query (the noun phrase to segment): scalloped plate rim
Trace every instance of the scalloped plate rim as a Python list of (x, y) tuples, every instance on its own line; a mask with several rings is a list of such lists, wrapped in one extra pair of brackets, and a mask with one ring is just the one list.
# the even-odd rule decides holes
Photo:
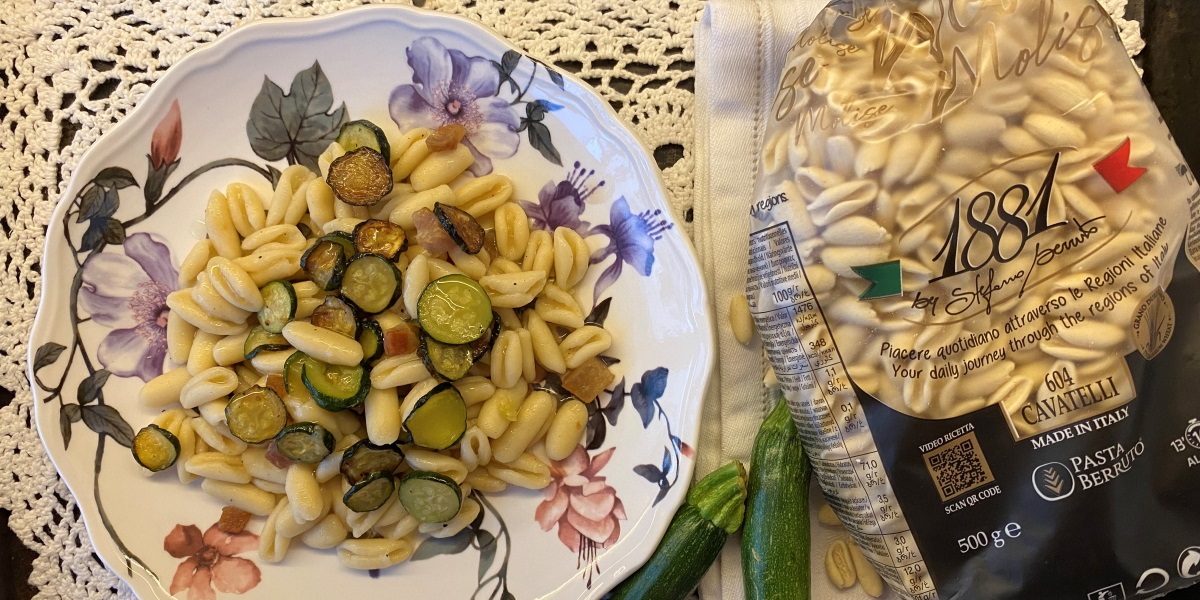
[[(49, 241), (61, 234), (62, 215), (85, 181), (78, 175), (112, 147), (121, 147), (131, 137), (150, 125), (153, 111), (164, 105), (174, 87), (194, 71), (215, 65), (217, 61), (242, 45), (279, 39), (275, 32), (285, 32), (296, 27), (318, 27), (320, 33), (329, 34), (371, 23), (373, 17), (394, 20), (404, 15), (453, 24), (448, 30), (464, 27), (482, 32), (488, 37), (478, 43), (496, 42), (525, 56), (530, 55), (490, 27), (466, 17), (403, 5), (365, 5), (318, 16), (267, 18), (240, 25), (215, 40), (191, 50), (175, 64), (168, 68), (130, 112), (103, 134), (79, 157), (65, 190), (56, 203), (48, 225), (41, 265), (53, 265), (63, 249)], [(716, 362), (716, 338), (713, 309), (695, 249), (686, 235), (676, 226), (680, 244), (695, 271), (697, 312), (693, 319), (700, 327), (707, 346), (696, 350), (695, 364), (701, 376), (686, 386), (699, 391), (699, 397), (684, 403), (680, 434), (699, 441), (703, 398), (711, 382)], [(618, 583), (621, 575), (645, 564), (665, 532), (672, 515), (685, 499), (687, 486), (682, 486), (642, 516), (653, 520), (640, 539), (624, 537), (619, 545), (630, 549), (623, 554), (612, 557), (595, 585), (581, 597), (598, 598)], [(571, 95), (586, 102), (596, 120), (607, 120), (618, 126), (610, 131), (629, 149), (636, 148), (635, 166), (640, 173), (639, 178), (654, 183), (653, 203), (660, 205), (670, 222), (679, 224), (666, 199), (670, 196), (651, 152), (608, 103), (573, 73), (557, 69), (567, 84), (576, 88)], [(47, 446), (45, 428), (53, 427), (38, 396), (42, 394), (33, 383), (33, 357), (51, 326), (46, 308), (60, 300), (41, 293), (48, 278), (43, 274), (37, 311), (29, 336), (26, 370), (34, 395), (34, 422), (43, 445), (60, 476), (64, 471), (59, 463), (69, 463), (64, 449)], [(73, 485), (71, 477), (61, 476), (82, 512), (87, 532), (104, 564), (140, 595), (138, 583), (123, 571), (120, 553), (107, 533), (94, 524), (99, 521), (99, 512), (89, 496), (80, 496), (78, 489), (91, 484), (85, 476)], [(683, 463), (679, 477), (689, 482), (696, 464), (695, 459)], [(137, 569), (132, 572), (154, 591), (155, 585)]]

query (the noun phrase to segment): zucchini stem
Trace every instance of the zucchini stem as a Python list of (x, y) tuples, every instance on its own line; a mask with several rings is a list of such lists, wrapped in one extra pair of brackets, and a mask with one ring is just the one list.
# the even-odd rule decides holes
[(734, 461), (709, 474), (696, 483), (689, 492), (687, 502), (696, 506), (701, 515), (728, 533), (733, 533), (740, 527), (745, 513), (746, 483), (747, 472), (740, 462)]

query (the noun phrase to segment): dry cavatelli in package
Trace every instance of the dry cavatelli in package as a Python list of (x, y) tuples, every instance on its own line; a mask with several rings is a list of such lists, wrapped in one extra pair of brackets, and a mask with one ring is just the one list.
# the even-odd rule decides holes
[(1117, 600), (1155, 597), (1200, 580), (1200, 333), (1200, 191), (1103, 10), (1094, 0), (836, 0), (795, 41), (778, 81), (752, 206), (747, 295), (767, 353), (785, 393), (826, 497), (867, 557), (900, 598)]

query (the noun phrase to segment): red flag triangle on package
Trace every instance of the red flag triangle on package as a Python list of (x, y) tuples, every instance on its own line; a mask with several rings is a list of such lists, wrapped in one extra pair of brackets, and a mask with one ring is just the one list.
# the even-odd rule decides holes
[(1141, 167), (1134, 167), (1129, 164), (1131, 152), (1131, 139), (1127, 137), (1120, 146), (1106, 157), (1094, 164), (1094, 168), (1116, 193), (1120, 193), (1124, 191), (1144, 175), (1148, 169)]

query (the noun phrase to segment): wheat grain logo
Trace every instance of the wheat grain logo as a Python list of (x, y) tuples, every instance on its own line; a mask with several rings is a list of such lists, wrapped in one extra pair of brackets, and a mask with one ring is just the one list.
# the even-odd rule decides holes
[(1047, 489), (1056, 493), (1061, 493), (1063, 486), (1062, 479), (1054, 469), (1046, 469), (1043, 473), (1043, 481)]
[(1032, 483), (1039, 496), (1048, 501), (1057, 501), (1071, 495), (1074, 490), (1074, 484), (1068, 468), (1061, 463), (1053, 462), (1038, 467), (1033, 471)]

